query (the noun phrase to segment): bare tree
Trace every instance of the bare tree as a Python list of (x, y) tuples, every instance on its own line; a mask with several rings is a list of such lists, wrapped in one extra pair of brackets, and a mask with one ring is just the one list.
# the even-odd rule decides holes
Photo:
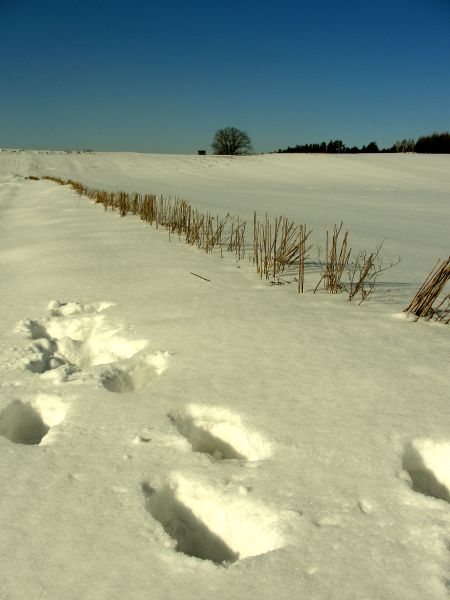
[(253, 150), (250, 138), (246, 132), (233, 127), (226, 127), (216, 131), (211, 146), (215, 155), (246, 155), (251, 154)]

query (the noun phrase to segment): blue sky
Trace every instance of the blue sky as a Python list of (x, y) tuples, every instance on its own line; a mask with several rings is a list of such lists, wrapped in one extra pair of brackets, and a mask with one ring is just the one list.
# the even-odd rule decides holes
[(169, 153), (193, 153), (210, 145), (215, 129), (231, 125), (248, 131), (256, 151), (265, 152), (295, 144), (341, 138), (347, 145), (361, 145), (373, 140), (384, 148), (399, 139), (450, 130), (450, 0), (285, 0), (274, 1), (232, 0), (154, 1), (44, 0), (0, 0), (1, 77), (0, 100), (0, 147), (18, 147), (59, 149), (88, 148), (99, 150)]

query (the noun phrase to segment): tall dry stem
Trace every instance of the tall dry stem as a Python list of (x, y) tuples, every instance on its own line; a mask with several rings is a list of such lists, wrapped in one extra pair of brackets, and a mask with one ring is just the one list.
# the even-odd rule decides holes
[[(422, 317), (431, 318), (436, 314), (436, 310), (432, 307), (450, 279), (450, 256), (439, 265), (440, 258), (410, 303), (404, 310), (408, 315), (413, 314), (417, 317)], [(445, 301), (448, 296), (446, 296)]]

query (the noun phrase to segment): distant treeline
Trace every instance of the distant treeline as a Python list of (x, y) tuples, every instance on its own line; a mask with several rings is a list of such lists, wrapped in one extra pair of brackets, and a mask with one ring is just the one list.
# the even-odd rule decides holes
[(327, 142), (290, 146), (285, 149), (279, 149), (277, 153), (330, 153), (334, 154), (339, 153), (376, 153), (380, 152), (389, 153), (406, 152), (429, 153), (450, 153), (450, 133), (434, 133), (428, 136), (422, 136), (415, 141), (414, 139), (406, 139), (396, 142), (390, 148), (380, 149), (376, 142), (372, 141), (367, 145), (363, 145), (361, 148), (356, 146), (348, 147), (340, 140), (331, 140)]

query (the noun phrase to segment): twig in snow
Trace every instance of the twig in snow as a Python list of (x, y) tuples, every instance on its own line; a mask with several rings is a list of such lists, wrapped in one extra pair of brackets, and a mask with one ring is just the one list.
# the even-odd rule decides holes
[(190, 272), (190, 274), (200, 278), (206, 281), (210, 282), (211, 280), (208, 279), (202, 276), (192, 272)]

